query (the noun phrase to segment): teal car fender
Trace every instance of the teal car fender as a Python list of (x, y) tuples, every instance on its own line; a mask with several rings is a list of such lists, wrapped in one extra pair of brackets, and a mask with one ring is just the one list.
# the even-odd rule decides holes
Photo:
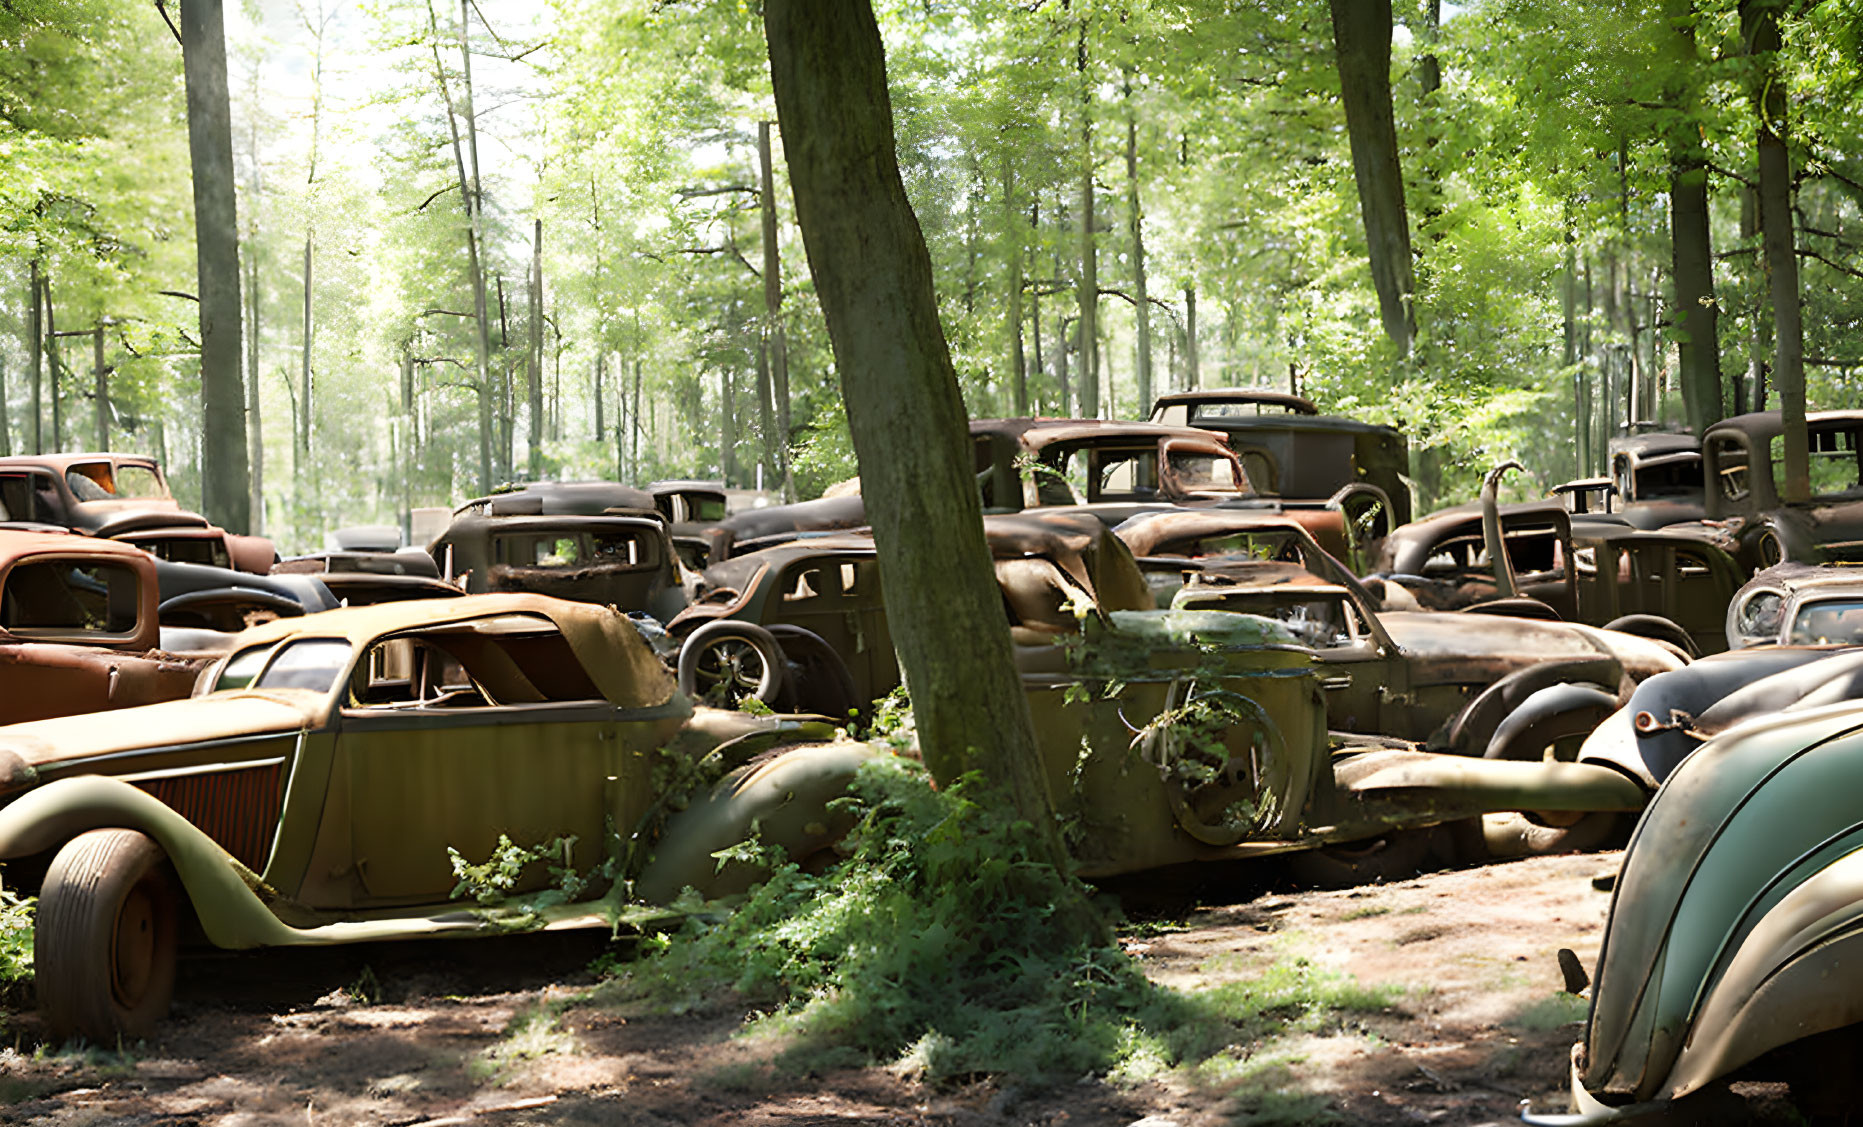
[(1586, 1039), (1574, 1051), (1574, 1104), (1582, 1115), (1541, 1121), (1602, 1122), (1650, 1109), (1691, 1092), (1780, 1045), (1863, 1020), (1863, 979), (1852, 970), (1863, 957), (1863, 752), (1863, 706), (1850, 703), (1749, 721), (1705, 744), (1679, 765), (1650, 804), (1630, 843), (1601, 948)]

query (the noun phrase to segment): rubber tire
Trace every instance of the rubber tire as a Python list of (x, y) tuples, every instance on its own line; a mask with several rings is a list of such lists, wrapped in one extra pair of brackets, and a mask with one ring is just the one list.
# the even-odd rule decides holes
[(768, 629), (782, 651), (786, 666), (785, 682), (776, 710), (788, 713), (811, 713), (827, 717), (844, 726), (856, 712), (863, 721), (872, 703), (861, 701), (846, 660), (817, 634), (795, 624), (775, 624)]
[[(730, 709), (747, 696), (754, 696), (767, 705), (774, 705), (784, 687), (786, 661), (779, 645), (769, 631), (754, 623), (722, 618), (700, 626), (685, 638), (679, 651), (677, 666), (678, 688), (696, 704), (717, 704)], [(758, 661), (755, 687), (738, 678), (733, 678), (738, 691), (722, 702), (709, 699), (706, 688), (700, 685), (700, 667), (706, 656), (733, 643), (748, 648)]]
[(1435, 827), (1394, 831), (1381, 837), (1288, 854), (1286, 860), (1288, 874), (1301, 884), (1318, 889), (1340, 889), (1369, 884), (1395, 881), (1414, 877), (1429, 868), (1435, 848)]
[(179, 897), (165, 852), (143, 832), (99, 828), (74, 837), (56, 854), (41, 887), (35, 925), (35, 982), (40, 1011), (52, 1042), (80, 1037), (103, 1047), (148, 1036), (168, 1012), (176, 975)]

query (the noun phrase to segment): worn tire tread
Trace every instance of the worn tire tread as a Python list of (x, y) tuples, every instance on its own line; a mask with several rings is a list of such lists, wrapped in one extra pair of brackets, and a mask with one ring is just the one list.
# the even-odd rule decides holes
[(113, 999), (109, 972), (116, 915), (127, 892), (145, 879), (167, 882), (162, 870), (167, 856), (153, 839), (134, 830), (102, 829), (79, 834), (58, 852), (43, 881), (35, 924), (35, 983), (41, 1014), (54, 1040), (81, 1037), (102, 1045), (147, 1035), (167, 1012), (175, 977), (175, 914), (172, 896), (167, 898), (157, 919), (159, 952), (152, 982), (139, 1006), (123, 1007)]

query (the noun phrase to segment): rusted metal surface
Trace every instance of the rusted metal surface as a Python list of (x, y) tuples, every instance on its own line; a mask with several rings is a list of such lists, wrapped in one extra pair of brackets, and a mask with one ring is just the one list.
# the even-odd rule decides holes
[(496, 508), (502, 497), (494, 497), (491, 516), (474, 513), (458, 516), (430, 548), (442, 575), (470, 593), (524, 591), (613, 606), (668, 621), (686, 604), (682, 569), (663, 520), (656, 515), (502, 515)]
[(161, 652), (155, 562), (145, 553), (116, 542), (66, 534), (0, 531), (0, 666), (7, 691), (0, 693), (0, 724), (146, 704), (186, 696), (201, 665)]
[[(1159, 396), (1152, 409), (1152, 421), (1217, 431), (1239, 458), (1257, 492), (1290, 500), (1325, 502), (1346, 490), (1363, 489), (1365, 502), (1380, 504), (1383, 510), (1367, 533), (1373, 539), (1412, 519), (1407, 441), (1395, 428), (1322, 413), (1309, 401), (1299, 396), (1257, 388), (1184, 391)], [(1355, 504), (1347, 515), (1356, 519), (1364, 510)]]

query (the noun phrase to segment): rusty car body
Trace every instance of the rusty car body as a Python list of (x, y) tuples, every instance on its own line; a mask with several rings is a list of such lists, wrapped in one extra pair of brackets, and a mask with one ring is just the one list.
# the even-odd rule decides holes
[[(1335, 738), (1327, 730), (1326, 667), (1281, 621), (1228, 611), (1159, 608), (1131, 551), (1095, 516), (1066, 510), (1036, 510), (985, 518), (1018, 671), (1052, 796), (1082, 875), (1104, 877), (1178, 863), (1300, 853), (1501, 811), (1550, 811), (1573, 816), (1640, 809), (1644, 793), (1620, 772), (1608, 768), (1443, 755), (1394, 740)], [(675, 818), (691, 863), (733, 844), (754, 815), (727, 790)], [(818, 566), (837, 570), (856, 560), (853, 539), (821, 546), (816, 556), (801, 543), (734, 561), (780, 578)], [(803, 749), (783, 757), (800, 766), (817, 753)], [(839, 791), (815, 791), (820, 812)], [(866, 752), (875, 759), (893, 751), (878, 743)], [(790, 810), (778, 792), (770, 808)]]
[(429, 548), (443, 578), (470, 593), (523, 591), (614, 606), (667, 622), (686, 604), (685, 574), (662, 517), (653, 513), (605, 512), (601, 515), (541, 512), (538, 505), (505, 506), (506, 497), (494, 497), (484, 511), (464, 511)]
[(145, 552), (121, 543), (71, 534), (0, 530), (0, 665), (5, 671), (5, 693), (0, 695), (0, 724), (140, 705), (187, 696), (201, 664), (162, 650), (156, 561)]
[(1647, 638), (1575, 623), (1515, 617), (1382, 609), (1361, 582), (1317, 545), (1298, 524), (1273, 515), (1222, 511), (1184, 512), (1140, 516), (1119, 527), (1118, 534), (1141, 560), (1157, 594), (1175, 607), (1234, 610), (1276, 619), (1313, 651), (1323, 671), (1330, 726), (1338, 730), (1395, 737), (1438, 750), (1495, 758), (1538, 759), (1563, 740), (1569, 759), (1577, 740), (1626, 700), (1634, 686), (1650, 676), (1682, 667), (1684, 660), (1670, 647)]
[(1863, 945), (1863, 823), (1857, 816), (1856, 794), (1863, 785), (1863, 706), (1850, 700), (1751, 719), (1720, 732), (1674, 766), (1637, 827), (1619, 875), (1592, 985), (1592, 1002), (1583, 1038), (1571, 1050), (1571, 1114), (1527, 1115), (1528, 1122), (1566, 1125), (1630, 1122), (1648, 1116), (1672, 1123), (1690, 1119), (1691, 1098), (1736, 1073), (1751, 1079), (1783, 1078), (1817, 1098), (1841, 1090), (1843, 1102), (1825, 1112), (1848, 1112), (1863, 1013), (1863, 984), (1854, 971)]
[[(240, 634), (231, 654), (202, 673), (196, 696), (106, 717), (66, 718), (0, 728), (0, 849), (10, 888), (38, 891), (37, 991), (54, 1035), (80, 1034), (102, 1044), (147, 1032), (168, 1006), (179, 942), (192, 939), (230, 949), (444, 935), (473, 935), (536, 927), (613, 926), (626, 895), (622, 878), (640, 874), (646, 856), (621, 856), (665, 793), (658, 779), (683, 776), (707, 753), (729, 756), (828, 730), (796, 720), (692, 708), (627, 617), (608, 607), (516, 594), (386, 604), (276, 621)], [(458, 880), (448, 850), (475, 861), (491, 857), (503, 834), (527, 847), (555, 841), (561, 864), (591, 875), (611, 867), (580, 899), (557, 894), (520, 909), (478, 911), (452, 898)], [(519, 873), (511, 895), (538, 893), (552, 881), (539, 863)], [(656, 869), (675, 889), (711, 879), (715, 862), (691, 872)]]
[(1863, 643), (1863, 574), (1856, 567), (1820, 565), (1786, 562), (1759, 571), (1738, 590), (1728, 606), (1725, 628), (1730, 649), (1769, 645), (1839, 645)]
[(1344, 504), (1353, 520), (1370, 513), (1366, 537), (1374, 539), (1412, 519), (1408, 443), (1396, 428), (1319, 412), (1315, 405), (1304, 397), (1258, 388), (1184, 390), (1159, 396), (1152, 409), (1152, 422), (1193, 427), (1219, 432), (1239, 458), (1253, 486), (1260, 493), (1281, 498)]
[(263, 537), (235, 535), (213, 525), (204, 517), (181, 510), (154, 458), (124, 453), (61, 453), (0, 457), (0, 520), (73, 528), (96, 536), (126, 540), (164, 559), (215, 565), (263, 574), (277, 557), (271, 542)]
[(1712, 425), (1702, 437), (1705, 519), (1694, 524), (1680, 523), (1670, 527), (1714, 540), (1735, 554), (1750, 573), (1786, 560), (1810, 563), (1863, 562), (1863, 410), (1811, 412), (1806, 416), (1812, 491), (1809, 503), (1789, 504), (1783, 500), (1783, 421), (1780, 412), (1762, 412), (1730, 417)]
[[(1496, 556), (1490, 552), (1483, 508), (1477, 503), (1444, 510), (1395, 530), (1384, 541), (1371, 574), (1408, 591), (1425, 608), (1444, 610), (1476, 609), (1515, 614), (1541, 613), (1607, 628), (1633, 630), (1669, 640), (1696, 654), (1725, 649), (1724, 615), (1746, 572), (1726, 550), (1697, 536), (1670, 530), (1644, 531), (1622, 523), (1576, 517), (1556, 500), (1497, 506), (1496, 517), (1512, 585), (1505, 594)], [(1520, 596), (1543, 605), (1536, 609), (1518, 602)]]

